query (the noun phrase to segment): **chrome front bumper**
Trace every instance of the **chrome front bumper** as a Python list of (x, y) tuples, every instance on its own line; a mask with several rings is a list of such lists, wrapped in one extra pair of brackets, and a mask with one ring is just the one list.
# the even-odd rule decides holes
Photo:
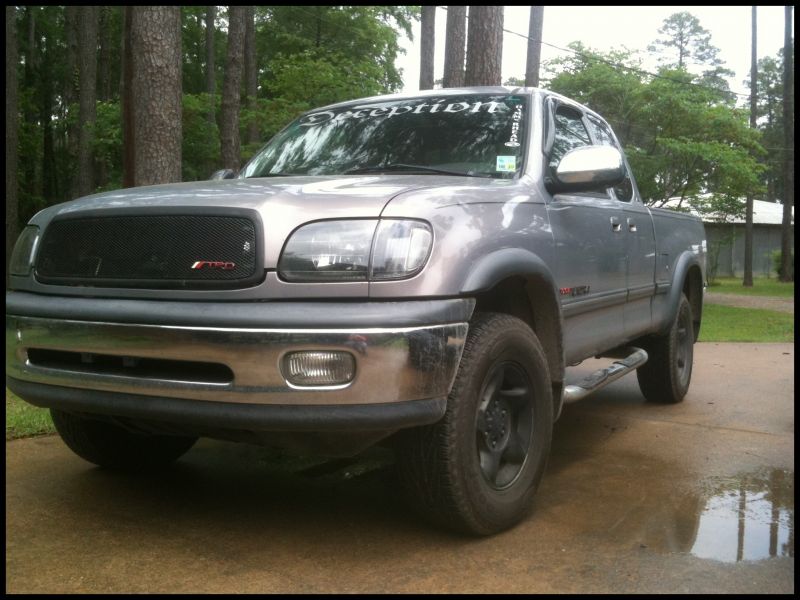
[[(6, 315), (6, 356), (7, 376), (20, 381), (70, 388), (223, 403), (238, 403), (262, 405), (375, 405), (446, 397), (454, 380), (469, 326), (465, 322), (416, 327), (331, 329), (272, 329), (151, 325), (86, 321)], [(123, 369), (106, 372), (91, 363), (71, 365), (36, 364), (28, 354), (31, 349), (109, 356), (222, 364), (234, 374), (230, 382), (218, 382), (199, 374), (194, 378), (174, 377), (162, 372), (155, 376), (128, 376)], [(355, 377), (348, 384), (329, 387), (294, 387), (286, 383), (279, 366), (285, 353), (303, 350), (346, 351), (356, 359)]]

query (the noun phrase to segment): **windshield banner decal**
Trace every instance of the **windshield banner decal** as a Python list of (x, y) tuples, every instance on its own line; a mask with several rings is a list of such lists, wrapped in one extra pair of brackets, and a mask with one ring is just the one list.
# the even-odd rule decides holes
[[(337, 114), (332, 111), (321, 111), (303, 116), (299, 121), (300, 126), (308, 127), (329, 122), (340, 122), (346, 119), (360, 119), (385, 116), (389, 118), (396, 115), (409, 114), (430, 114), (439, 112), (448, 113), (464, 112), (468, 114), (482, 112), (495, 113), (499, 107), (506, 108), (502, 103), (492, 101), (482, 102), (478, 101), (473, 103), (461, 102), (455, 102), (447, 104), (440, 102), (433, 104), (424, 103), (415, 105), (393, 106), (392, 107), (363, 105)], [(519, 114), (521, 119), (521, 107), (517, 106), (514, 118)], [(519, 126), (517, 121), (514, 131), (515, 133)], [(516, 139), (514, 133), (511, 139)]]

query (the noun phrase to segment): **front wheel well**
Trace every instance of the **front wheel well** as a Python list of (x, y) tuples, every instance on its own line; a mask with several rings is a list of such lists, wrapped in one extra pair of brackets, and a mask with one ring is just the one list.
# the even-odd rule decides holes
[[(533, 275), (515, 275), (502, 280), (491, 288), (476, 295), (476, 303), (475, 312), (493, 312), (507, 314), (518, 318), (530, 326), (542, 344), (547, 360), (553, 386), (554, 400), (560, 401), (565, 369), (562, 339), (562, 321), (557, 297), (551, 283), (544, 278)], [(557, 409), (554, 414), (559, 415)]]

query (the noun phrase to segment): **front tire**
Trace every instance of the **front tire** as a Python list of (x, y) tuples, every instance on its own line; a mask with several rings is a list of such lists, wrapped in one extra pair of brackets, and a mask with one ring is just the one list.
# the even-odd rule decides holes
[(676, 318), (667, 334), (648, 338), (642, 345), (648, 354), (648, 361), (636, 371), (640, 389), (647, 400), (655, 403), (672, 404), (681, 402), (688, 391), (692, 373), (694, 334), (691, 306), (686, 296), (682, 294)]
[(55, 409), (50, 410), (55, 427), (65, 444), (76, 454), (82, 458), (99, 466), (118, 469), (135, 470), (161, 467), (174, 461), (190, 449), (197, 439), (193, 437), (135, 434), (114, 423), (82, 417)]
[(544, 471), (550, 449), (553, 419), (552, 389), (547, 361), (542, 346), (535, 334), (523, 321), (505, 314), (483, 313), (472, 322), (444, 418), (435, 424), (410, 430), (402, 434), (398, 464), (408, 498), (413, 506), (427, 518), (450, 529), (481, 535), (489, 535), (512, 527), (527, 514)]

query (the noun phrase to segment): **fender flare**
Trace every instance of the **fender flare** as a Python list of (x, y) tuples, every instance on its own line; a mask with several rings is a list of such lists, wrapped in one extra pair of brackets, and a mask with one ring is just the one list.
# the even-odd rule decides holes
[[(473, 265), (461, 287), (461, 294), (469, 294), (489, 290), (501, 281), (515, 275), (531, 275), (539, 277), (549, 284), (555, 296), (556, 287), (554, 278), (548, 267), (540, 257), (530, 251), (519, 248), (504, 248), (490, 253), (482, 257)], [(555, 303), (560, 307), (559, 302)]]

